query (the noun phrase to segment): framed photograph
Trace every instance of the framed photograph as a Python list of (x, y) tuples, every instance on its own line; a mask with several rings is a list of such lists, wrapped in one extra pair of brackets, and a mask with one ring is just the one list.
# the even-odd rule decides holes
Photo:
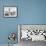
[(9, 7), (4, 7), (4, 17), (16, 17), (17, 15), (17, 7), (13, 7), (7, 6)]

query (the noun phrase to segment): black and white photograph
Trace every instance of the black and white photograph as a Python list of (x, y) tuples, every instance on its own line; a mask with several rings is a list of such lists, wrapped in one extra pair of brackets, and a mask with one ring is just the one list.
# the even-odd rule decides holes
[(4, 17), (16, 17), (17, 15), (17, 7), (4, 7)]

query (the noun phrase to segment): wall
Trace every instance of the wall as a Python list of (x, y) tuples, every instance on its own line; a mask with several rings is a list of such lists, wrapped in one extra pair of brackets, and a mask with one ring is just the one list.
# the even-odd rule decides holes
[[(19, 0), (0, 0), (0, 44), (7, 44), (9, 42), (8, 38), (8, 34), (11, 32), (16, 32), (16, 36), (18, 34), (17, 31), (18, 33), (17, 28), (17, 18), (5, 18), (3, 15), (3, 8), (6, 6), (16, 6), (17, 8), (18, 4), (17, 5), (18, 1)], [(17, 38), (15, 42), (17, 43), (17, 41), (18, 43)]]
[[(8, 41), (7, 37), (9, 33), (9, 32), (13, 31), (11, 32), (16, 32), (17, 35), (18, 30), (17, 29), (17, 25), (20, 24), (46, 24), (46, 0), (0, 0), (0, 44), (3, 43), (3, 44), (8, 43)], [(5, 6), (16, 6), (18, 9), (18, 16), (15, 18), (4, 18), (3, 15), (3, 7)], [(17, 39), (16, 42), (17, 44)]]

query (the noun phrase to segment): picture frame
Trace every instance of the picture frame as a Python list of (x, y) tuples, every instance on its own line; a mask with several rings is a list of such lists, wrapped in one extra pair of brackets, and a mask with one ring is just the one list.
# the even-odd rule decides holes
[(5, 6), (4, 9), (4, 17), (17, 17), (17, 7), (15, 6)]

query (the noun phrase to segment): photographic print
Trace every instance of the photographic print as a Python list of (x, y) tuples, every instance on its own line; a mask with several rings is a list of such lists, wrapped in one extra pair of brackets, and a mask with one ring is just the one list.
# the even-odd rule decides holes
[(4, 7), (4, 17), (16, 17), (17, 15), (17, 7)]

